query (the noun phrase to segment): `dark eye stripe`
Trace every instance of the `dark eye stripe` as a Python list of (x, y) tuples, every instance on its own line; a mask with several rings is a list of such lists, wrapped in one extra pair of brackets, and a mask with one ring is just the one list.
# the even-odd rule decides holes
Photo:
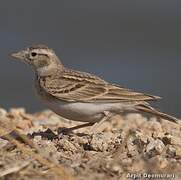
[(42, 54), (40, 53), (37, 55), (42, 55), (48, 57), (50, 57), (46, 54)]
[(39, 56), (43, 56), (50, 57), (46, 54), (40, 53), (32, 52), (28, 54), (26, 54), (26, 58), (30, 60), (30, 61), (35, 60), (31, 57), (34, 57), (38, 55)]

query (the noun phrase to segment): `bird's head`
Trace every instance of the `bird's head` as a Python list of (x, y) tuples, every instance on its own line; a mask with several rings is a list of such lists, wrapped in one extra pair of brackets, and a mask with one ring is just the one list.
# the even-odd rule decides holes
[(29, 47), (18, 52), (12, 53), (11, 56), (16, 59), (20, 60), (31, 66), (35, 71), (36, 72), (41, 75), (41, 74), (45, 74), (49, 73), (53, 70), (59, 68), (63, 69), (63, 66), (53, 50), (44, 45), (36, 45)]

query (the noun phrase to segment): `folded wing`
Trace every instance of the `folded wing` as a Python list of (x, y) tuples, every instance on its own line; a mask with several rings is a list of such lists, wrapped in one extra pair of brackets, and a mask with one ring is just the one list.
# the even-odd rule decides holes
[(129, 89), (124, 88), (117, 85), (112, 84), (108, 83), (96, 76), (92, 75), (88, 73), (84, 73), (77, 71), (68, 70), (62, 74), (58, 75), (60, 76), (48, 77), (45, 79), (40, 78), (40, 80), (39, 80), (41, 88), (43, 88), (46, 92), (50, 94), (54, 97), (58, 99), (71, 102), (75, 102), (79, 101), (84, 102), (111, 102), (142, 101), (146, 101), (159, 99), (159, 97), (147, 94), (135, 92)]

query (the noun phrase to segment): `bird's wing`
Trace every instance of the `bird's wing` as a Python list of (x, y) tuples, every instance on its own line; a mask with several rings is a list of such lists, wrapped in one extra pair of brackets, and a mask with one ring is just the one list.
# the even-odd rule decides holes
[(135, 92), (131, 90), (118, 86), (119, 85), (110, 84), (98, 77), (90, 74), (88, 73), (84, 73), (77, 71), (70, 70), (66, 70), (66, 71), (59, 75), (57, 75), (53, 77), (49, 77), (49, 79), (45, 78), (46, 79), (40, 78), (40, 81), (39, 79), (40, 87), (42, 88), (48, 93), (52, 95), (54, 97), (61, 100), (72, 102), (78, 102), (76, 101), (85, 102), (112, 102), (139, 101), (154, 100), (159, 99), (159, 97), (142, 93)]

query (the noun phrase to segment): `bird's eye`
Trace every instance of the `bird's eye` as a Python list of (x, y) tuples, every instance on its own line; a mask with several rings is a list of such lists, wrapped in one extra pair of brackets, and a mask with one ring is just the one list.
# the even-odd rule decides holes
[(33, 57), (34, 57), (38, 54), (36, 52), (32, 52), (31, 55)]

